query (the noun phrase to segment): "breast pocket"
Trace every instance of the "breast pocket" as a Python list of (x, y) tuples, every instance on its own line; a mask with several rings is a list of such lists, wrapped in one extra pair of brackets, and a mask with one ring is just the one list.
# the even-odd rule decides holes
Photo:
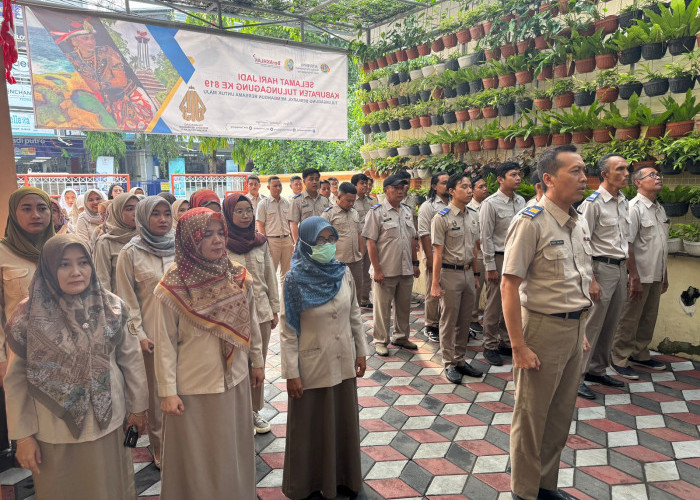
[(654, 228), (657, 223), (657, 221), (651, 219), (643, 218), (640, 222), (640, 231), (643, 239), (647, 241), (653, 237), (654, 232)]
[(504, 219), (509, 219), (513, 218), (514, 214), (510, 209), (506, 208), (501, 208), (497, 210), (496, 211), (496, 215), (497, 219), (501, 220)]
[(565, 260), (567, 256), (566, 253), (566, 249), (562, 246), (550, 246), (543, 249), (543, 256), (546, 262), (545, 263), (546, 267), (543, 274), (549, 277), (556, 278), (564, 278), (564, 270)]
[(301, 210), (302, 218), (305, 219), (309, 217), (313, 216), (313, 212), (314, 210), (312, 205), (307, 203), (307, 204), (301, 206)]
[(29, 295), (29, 285), (31, 281), (31, 277), (29, 275), (29, 270), (26, 268), (6, 268), (3, 272), (3, 287), (5, 296), (13, 299), (16, 303)]
[(383, 229), (385, 234), (387, 238), (392, 239), (398, 239), (400, 233), (398, 223), (398, 221), (393, 220), (391, 221), (387, 221), (383, 223)]

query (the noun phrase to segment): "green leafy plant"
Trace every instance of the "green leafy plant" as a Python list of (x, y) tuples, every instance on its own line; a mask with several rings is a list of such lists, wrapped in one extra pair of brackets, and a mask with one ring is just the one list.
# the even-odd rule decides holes
[(662, 98), (662, 102), (668, 112), (669, 112), (668, 121), (673, 122), (679, 122), (693, 120), (700, 111), (700, 104), (696, 104), (696, 99), (692, 94), (692, 90), (689, 89), (686, 93), (685, 100), (680, 104), (671, 97)]
[(598, 88), (603, 88), (617, 86), (618, 84), (618, 79), (619, 75), (616, 70), (609, 70), (602, 71), (596, 76), (595, 82)]
[(695, 133), (681, 138), (672, 138), (668, 137), (659, 139), (659, 152), (672, 161), (674, 165), (678, 165), (682, 168), (688, 162), (696, 162), (700, 161), (700, 134)]
[(637, 47), (643, 44), (644, 41), (640, 29), (634, 30), (627, 29), (629, 30), (619, 30), (613, 34), (610, 40), (611, 44), (619, 51), (625, 50)]
[(688, 242), (700, 242), (700, 223), (695, 223), (691, 224), (677, 224), (682, 240)]
[(649, 44), (660, 43), (666, 40), (661, 27), (657, 24), (647, 23), (642, 20), (637, 20), (636, 24), (627, 29), (628, 36), (633, 36), (638, 39), (644, 44)]
[(634, 184), (629, 184), (629, 185), (622, 189), (621, 191), (625, 196), (628, 200), (632, 200), (637, 194), (637, 190)]
[(663, 186), (657, 197), (658, 203), (671, 203), (688, 202), (694, 193), (692, 187), (687, 185), (678, 185), (673, 189), (671, 189), (667, 186)]
[(596, 101), (585, 111), (573, 103), (570, 112), (563, 111), (550, 113), (550, 118), (551, 122), (557, 122), (558, 128), (561, 133), (573, 132), (591, 130), (601, 128), (601, 121), (599, 117), (603, 109)]
[(575, 84), (573, 80), (569, 79), (562, 79), (555, 82), (550, 88), (548, 92), (548, 97), (553, 97), (564, 94), (572, 92), (574, 90)]
[(667, 39), (676, 39), (684, 37), (693, 36), (700, 30), (700, 18), (698, 18), (698, 8), (700, 5), (700, 0), (692, 0), (686, 8), (685, 0), (671, 0), (670, 9), (659, 3), (660, 15), (649, 9), (643, 10), (652, 23), (658, 25)]

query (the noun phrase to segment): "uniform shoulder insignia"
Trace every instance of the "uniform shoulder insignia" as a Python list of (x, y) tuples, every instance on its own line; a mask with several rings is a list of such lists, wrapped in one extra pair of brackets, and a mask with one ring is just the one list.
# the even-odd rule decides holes
[(525, 209), (521, 212), (523, 216), (526, 216), (530, 218), (534, 218), (542, 212), (543, 208), (535, 205)]
[(597, 191), (594, 191), (590, 196), (586, 198), (586, 201), (595, 201), (600, 195), (601, 194)]
[(334, 206), (331, 206), (327, 207), (325, 210), (324, 208), (324, 212), (326, 212), (330, 211), (333, 207)]
[(292, 199), (294, 199), (299, 198), (302, 194), (303, 193), (298, 193), (300, 194), (294, 195)]
[(381, 204), (376, 204), (372, 206), (371, 209), (374, 210), (379, 209), (377, 208), (381, 207)]
[(447, 207), (446, 207), (442, 209), (438, 212), (441, 216), (443, 216), (447, 215), (450, 211), (451, 210)]

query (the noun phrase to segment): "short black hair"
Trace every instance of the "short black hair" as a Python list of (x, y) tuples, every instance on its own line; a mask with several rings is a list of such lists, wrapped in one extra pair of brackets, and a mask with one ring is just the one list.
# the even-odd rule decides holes
[(516, 162), (511, 161), (507, 161), (502, 163), (496, 167), (496, 174), (497, 178), (500, 177), (505, 178), (508, 172), (512, 170), (519, 170), (521, 169), (520, 165)]
[(113, 192), (114, 187), (118, 186), (123, 188), (123, 185), (119, 183), (114, 183), (109, 187), (108, 194), (108, 200), (114, 199)]
[[(545, 174), (556, 175), (557, 171), (561, 168), (561, 164), (557, 158), (560, 153), (570, 152), (571, 153), (577, 153), (576, 145), (570, 144), (557, 146), (544, 152), (540, 157), (537, 164), (537, 172), (542, 182)], [(546, 191), (546, 184), (542, 186)]]
[(626, 160), (621, 154), (617, 153), (610, 153), (603, 156), (598, 160), (597, 164), (597, 168), (600, 173), (600, 178), (602, 182), (603, 178), (603, 173), (608, 172), (609, 174), (609, 169), (608, 160), (612, 158), (617, 157), (621, 158), (626, 161)]
[(430, 186), (427, 198), (430, 200), (434, 200), (436, 198), (437, 194), (435, 187), (439, 182), (439, 177), (446, 175), (450, 176), (447, 172), (443, 171), (439, 171), (432, 175), (431, 180)]
[(339, 195), (346, 194), (357, 194), (357, 190), (356, 188), (352, 183), (348, 182), (342, 182), (338, 187), (338, 191)]
[(320, 185), (326, 184), (330, 185), (330, 184), (329, 180), (324, 180), (326, 179), (322, 180), (321, 180), (319, 184)]
[(172, 205), (176, 200), (175, 196), (170, 192), (166, 191), (161, 192), (157, 195), (165, 199), (168, 203)]
[(270, 176), (268, 179), (268, 186), (272, 181), (277, 180), (281, 181), (279, 177), (277, 176)]
[(361, 173), (353, 175), (350, 182), (355, 186), (361, 181), (368, 181), (369, 179), (364, 173)]
[(246, 180), (246, 184), (247, 183), (252, 180), (257, 180), (259, 182), (261, 181), (257, 175), (249, 175)]
[(470, 179), (468, 173), (461, 171), (463, 172), (458, 172), (453, 174), (448, 178), (447, 185), (447, 189), (455, 189), (457, 184), (464, 178)]
[(476, 183), (481, 180), (485, 178), (484, 177), (478, 174), (474, 176), (471, 179), (472, 186), (475, 186)]
[(335, 177), (330, 177), (329, 176), (328, 181), (336, 181), (337, 183), (338, 179)]
[(302, 173), (302, 177), (304, 180), (308, 177), (312, 175), (319, 175), (320, 177), (320, 172), (318, 169), (314, 168), (306, 168), (308, 169), (304, 169)]
[(303, 179), (299, 176), (297, 175), (290, 177), (290, 184), (297, 180), (301, 180), (300, 181)]
[(541, 183), (541, 179), (539, 173), (536, 168), (534, 169), (531, 174), (530, 178), (530, 182), (533, 187), (538, 183)]

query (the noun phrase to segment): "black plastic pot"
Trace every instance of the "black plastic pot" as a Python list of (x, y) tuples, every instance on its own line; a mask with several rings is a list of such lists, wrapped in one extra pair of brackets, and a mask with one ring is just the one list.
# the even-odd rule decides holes
[(688, 202), (674, 202), (672, 203), (661, 203), (661, 205), (664, 209), (668, 217), (682, 217), (688, 212), (689, 204)]
[(692, 204), (694, 205), (690, 205), (690, 210), (693, 216), (697, 218), (700, 218), (700, 204)]
[(370, 134), (372, 130), (370, 125), (364, 125), (362, 126), (361, 127), (361, 132), (364, 134)]
[(398, 73), (392, 73), (388, 75), (388, 84), (392, 85), (396, 85), (400, 83), (400, 78)]
[(370, 125), (372, 133), (380, 133), (381, 131), (379, 124), (374, 124)]
[(657, 43), (649, 44), (642, 45), (642, 57), (646, 60), (656, 60), (661, 58), (665, 55), (666, 51), (666, 46), (662, 41)]
[(694, 175), (700, 175), (700, 160), (696, 161), (689, 160), (686, 164), (686, 170), (690, 173)]
[[(657, 3), (645, 8), (647, 8), (658, 15), (660, 15), (661, 12), (659, 7)], [(645, 14), (643, 14), (643, 17), (646, 22), (650, 21), (649, 17)], [(663, 5), (667, 7), (667, 9), (670, 4), (668, 4), (668, 6), (665, 2)]]
[(679, 77), (675, 77), (669, 78), (669, 87), (671, 92), (677, 94), (682, 93), (686, 93), (686, 91), (693, 88), (695, 84), (695, 77), (689, 75), (687, 76)]
[(417, 156), (421, 154), (419, 145), (413, 145), (409, 146), (409, 156)]
[(432, 91), (430, 90), (422, 90), (420, 91), (419, 92), (419, 96), (422, 101), (425, 102), (429, 101), (431, 96)]
[(469, 84), (470, 89), (470, 93), (476, 93), (481, 91), (484, 89), (482, 80), (476, 80), (474, 81), (470, 81)]
[(637, 62), (640, 60), (642, 53), (642, 46), (635, 47), (623, 50), (620, 52), (619, 63), (623, 65), (629, 65)]
[(486, 61), (485, 55), (485, 51), (478, 51), (471, 54), (467, 66), (470, 66), (478, 64)]
[(626, 29), (635, 24), (635, 20), (639, 19), (643, 19), (644, 15), (643, 11), (640, 9), (639, 9), (619, 14), (618, 21), (620, 28)]
[(450, 59), (446, 61), (446, 69), (452, 70), (453, 71), (457, 71), (459, 68), (459, 63), (458, 61), (455, 57), (454, 59)]
[(632, 82), (634, 83), (623, 84), (618, 87), (619, 91), (619, 98), (625, 100), (629, 100), (635, 92), (640, 97), (642, 93), (643, 86), (641, 82)]
[(460, 96), (466, 95), (470, 93), (470, 86), (468, 82), (464, 82), (457, 85), (456, 88), (457, 95)]
[(371, 87), (369, 83), (364, 83), (360, 84), (360, 86), (361, 89), (369, 92), (371, 89)]
[(453, 98), (457, 96), (457, 93), (456, 88), (452, 87), (454, 88), (444, 88), (443, 91), (443, 97), (446, 98)]
[(525, 98), (525, 99), (515, 101), (515, 107), (518, 112), (518, 113), (522, 113), (524, 111), (528, 111), (532, 110), (533, 104), (533, 100), (529, 98)]
[(390, 130), (392, 131), (396, 131), (400, 130), (400, 126), (398, 118), (394, 120), (391, 120), (388, 122)]
[(445, 124), (452, 124), (457, 122), (456, 115), (455, 111), (447, 111), (449, 112), (445, 112), (442, 116), (443, 119)]
[(439, 125), (443, 125), (444, 123), (443, 115), (432, 115), (431, 118), (431, 122), (433, 126)]
[(398, 149), (396, 148), (388, 148), (389, 152), (390, 153), (388, 153), (390, 157), (398, 156)]
[(390, 131), (390, 127), (388, 122), (383, 122), (379, 124), (380, 131), (385, 133)]
[(407, 82), (411, 80), (409, 72), (400, 72), (398, 73), (400, 82), (403, 83)]
[(684, 170), (685, 165), (682, 165), (681, 168), (675, 168), (674, 160), (668, 159), (662, 163), (660, 167), (660, 170), (663, 175), (668, 176), (680, 175)]
[(413, 105), (417, 104), (420, 100), (419, 94), (415, 93), (417, 94), (411, 94), (408, 96), (410, 104)]
[(403, 130), (407, 130), (411, 129), (410, 120), (409, 118), (402, 118), (404, 119), (399, 119), (400, 129)]
[(696, 41), (696, 36), (689, 36), (670, 40), (667, 42), (668, 50), (671, 55), (678, 55), (691, 52), (694, 49)]
[(431, 151), (429, 143), (419, 144), (419, 150), (421, 155), (427, 155), (425, 156), (431, 155)]
[(661, 78), (663, 79), (652, 80), (648, 82), (643, 83), (643, 87), (645, 92), (647, 96), (651, 97), (663, 95), (667, 93), (669, 89), (669, 82), (667, 78)]
[(510, 116), (514, 115), (515, 111), (515, 106), (514, 102), (509, 102), (509, 103), (497, 105), (499, 116)]
[(583, 106), (587, 106), (591, 105), (595, 101), (596, 95), (595, 91), (585, 91), (579, 92), (574, 93), (574, 101), (576, 105), (580, 107)]
[(402, 95), (398, 96), (399, 106), (404, 106), (408, 105), (410, 101), (409, 100), (408, 96), (400, 96)]

